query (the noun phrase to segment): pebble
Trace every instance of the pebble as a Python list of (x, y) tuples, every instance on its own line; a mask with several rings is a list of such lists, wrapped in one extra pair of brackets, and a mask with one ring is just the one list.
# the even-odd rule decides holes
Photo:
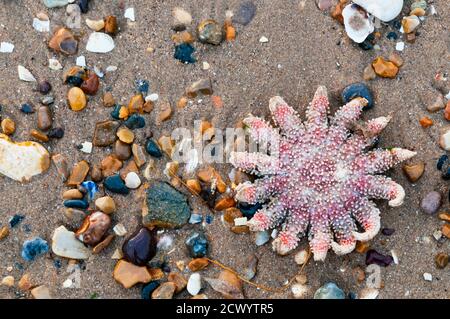
[[(52, 299), (52, 297), (49, 290), (45, 285), (41, 285), (32, 289), (31, 290), (30, 292), (34, 299)], [(45, 0), (48, 1), (50, 0)]]
[(65, 200), (63, 204), (66, 207), (70, 208), (83, 209), (87, 209), (89, 205), (89, 204), (86, 200), (80, 199), (68, 199), (70, 200)]
[(114, 153), (117, 157), (120, 160), (124, 161), (130, 158), (132, 154), (131, 151), (131, 146), (119, 140), (118, 139), (115, 143), (114, 149)]
[(42, 142), (47, 142), (49, 141), (49, 137), (45, 134), (41, 132), (37, 131), (39, 130), (32, 129), (30, 132), (30, 136)]
[(207, 258), (195, 258), (190, 261), (188, 265), (188, 268), (193, 272), (199, 271), (205, 268), (209, 265), (209, 262)]
[(94, 246), (100, 242), (105, 234), (108, 230), (111, 224), (111, 220), (109, 216), (101, 212), (94, 212), (86, 217), (83, 223), (80, 227), (75, 234), (76, 238), (88, 245)]
[(123, 164), (122, 163), (115, 155), (107, 155), (101, 162), (101, 166), (102, 174), (105, 178), (106, 177), (110, 176), (116, 173), (121, 169)]
[(269, 42), (269, 39), (267, 37), (263, 36), (261, 36), (259, 40), (260, 43), (265, 43)]
[(244, 263), (245, 267), (243, 269), (242, 274), (243, 272), (243, 277), (248, 280), (252, 280), (255, 276), (257, 271), (258, 259), (256, 256), (257, 255), (251, 254), (253, 255), (248, 256), (245, 261)]
[(419, 123), (423, 128), (427, 128), (433, 125), (433, 123), (432, 119), (429, 119), (431, 118), (424, 116), (426, 117), (422, 117), (419, 121)]
[(135, 21), (135, 12), (134, 8), (130, 7), (132, 8), (128, 8), (125, 10), (124, 17), (128, 19), (133, 22)]
[(262, 204), (259, 203), (251, 205), (251, 204), (240, 202), (237, 207), (242, 213), (245, 216), (249, 219), (251, 219), (258, 210), (262, 208)]
[(399, 67), (403, 66), (404, 62), (400, 55), (399, 55), (396, 53), (391, 53), (389, 56), (389, 61), (393, 62), (397, 67)]
[(420, 179), (424, 172), (425, 168), (425, 163), (423, 162), (418, 162), (420, 163), (412, 164), (407, 164), (403, 165), (403, 171), (407, 177), (410, 182), (413, 183), (417, 182)]
[(183, 43), (175, 46), (174, 58), (182, 62), (182, 63), (191, 64), (196, 62), (196, 58), (191, 55), (195, 52), (195, 49), (191, 44), (187, 43)]
[(143, 166), (146, 162), (145, 153), (143, 147), (142, 147), (139, 145), (134, 143), (132, 146), (132, 152), (134, 161), (139, 168)]
[(51, 84), (47, 81), (45, 80), (41, 80), (43, 81), (39, 81), (37, 85), (37, 91), (38, 89), (39, 93), (44, 94), (44, 95), (49, 93), (50, 92), (52, 88)]
[(56, 59), (52, 58), (48, 60), (48, 67), (52, 70), (57, 71), (63, 69), (63, 67), (59, 61)]
[(174, 283), (176, 287), (175, 293), (179, 293), (185, 289), (187, 285), (187, 282), (185, 278), (179, 273), (175, 272), (171, 272), (168, 276), (168, 281)]
[(308, 291), (308, 287), (306, 285), (298, 283), (296, 283), (291, 286), (291, 290), (294, 298), (297, 299), (304, 299)]
[(156, 226), (166, 228), (176, 228), (181, 227), (188, 222), (191, 212), (185, 195), (177, 190), (167, 183), (159, 181), (154, 181), (146, 191), (146, 201), (144, 201), (143, 214), (143, 222), (144, 226), (149, 227)]
[(379, 265), (380, 266), (386, 267), (393, 263), (393, 261), (394, 261), (392, 256), (385, 256), (373, 249), (369, 249), (366, 254), (366, 265), (375, 264)]
[[(109, 52), (113, 50), (115, 46), (114, 41), (112, 37), (105, 33), (99, 32), (94, 32), (90, 34), (86, 47), (86, 50), (90, 52), (99, 53), (105, 53)], [(108, 21), (107, 23), (106, 21), (105, 28), (105, 32), (107, 32)]]
[(105, 26), (105, 23), (103, 19), (95, 20), (94, 20), (87, 18), (85, 21), (87, 26), (92, 30), (97, 32), (102, 30)]
[(154, 281), (152, 281), (142, 287), (141, 292), (141, 299), (147, 300), (151, 299), (151, 295), (156, 288), (160, 285), (160, 282), (156, 280)]
[(68, 186), (77, 186), (83, 182), (87, 175), (89, 171), (89, 165), (86, 161), (82, 160), (74, 165), (73, 167), (67, 183)]
[(393, 62), (387, 61), (382, 57), (378, 57), (372, 62), (372, 66), (376, 74), (381, 77), (386, 78), (395, 78), (397, 74), (399, 69), (398, 68)]
[(197, 28), (198, 37), (201, 42), (216, 45), (218, 45), (223, 41), (224, 37), (224, 33), (222, 28), (215, 20), (211, 19), (208, 19), (201, 22), (200, 23)]
[(201, 186), (198, 180), (196, 179), (190, 179), (186, 181), (186, 185), (189, 189), (197, 194), (199, 194), (201, 191)]
[(105, 196), (97, 199), (96, 199), (95, 203), (95, 207), (99, 210), (106, 214), (111, 214), (115, 212), (116, 211), (116, 207), (115, 202), (113, 198), (109, 196)]
[(390, 228), (382, 228), (381, 233), (386, 236), (392, 236), (390, 235), (394, 234), (395, 230), (396, 229)]
[(314, 294), (314, 299), (345, 299), (345, 294), (343, 290), (338, 287), (335, 283), (329, 282), (319, 288)]
[(74, 111), (80, 111), (84, 109), (86, 107), (87, 101), (85, 94), (82, 89), (81, 89), (77, 87), (72, 87), (68, 92), (67, 97), (70, 108)]
[(69, 0), (44, 0), (44, 5), (48, 8), (62, 7), (66, 6), (69, 2)]
[(16, 214), (9, 219), (9, 225), (12, 229), (13, 228), (23, 221), (25, 218), (25, 216), (24, 215)]
[(433, 215), (437, 213), (442, 204), (442, 197), (441, 193), (436, 191), (432, 191), (425, 195), (421, 202), (421, 207), (422, 211), (430, 215)]
[(41, 106), (38, 108), (37, 117), (37, 122), (38, 128), (45, 131), (46, 130), (50, 129), (53, 123), (52, 116), (51, 112), (48, 106)]
[(442, 94), (438, 94), (440, 95), (437, 95), (433, 102), (429, 104), (427, 104), (427, 110), (430, 112), (436, 112), (441, 110), (445, 108), (444, 98)]
[(427, 281), (432, 282), (433, 278), (431, 274), (429, 273), (423, 273), (423, 277), (425, 281)]
[(172, 111), (171, 106), (169, 102), (165, 101), (166, 102), (161, 103), (160, 110), (158, 117), (159, 122), (162, 122), (167, 120), (171, 117)]
[(162, 157), (162, 153), (160, 148), (159, 148), (158, 144), (151, 139), (148, 139), (146, 144), (146, 148), (145, 148), (148, 154), (154, 157), (158, 158)]
[(35, 112), (33, 105), (30, 103), (25, 103), (21, 105), (20, 111), (26, 114), (31, 114)]
[(46, 96), (42, 97), (40, 101), (41, 103), (41, 104), (45, 105), (49, 105), (54, 103), (54, 98), (51, 96)]
[(187, 25), (191, 24), (192, 20), (192, 18), (191, 14), (182, 8), (180, 7), (176, 7), (172, 10), (173, 22), (172, 28), (176, 31), (180, 31), (185, 30)]
[(120, 127), (116, 134), (120, 141), (121, 141), (124, 143), (129, 144), (133, 143), (134, 139), (134, 133), (129, 129), (124, 127)]
[(210, 79), (209, 78), (205, 78), (197, 81), (191, 84), (186, 90), (186, 95), (191, 98), (193, 98), (197, 97), (198, 93), (201, 93), (205, 95), (209, 95), (213, 94), (212, 83)]
[(96, 183), (92, 181), (86, 181), (82, 183), (81, 183), (80, 187), (79, 187), (83, 193), (86, 193), (87, 199), (89, 201), (93, 200), (95, 197), (95, 196), (99, 191), (99, 189)]
[(149, 283), (152, 279), (152, 277), (147, 268), (148, 267), (143, 267), (137, 266), (123, 259), (119, 260), (114, 268), (113, 275), (114, 279), (121, 284), (126, 289), (130, 288), (139, 283)]
[(412, 33), (420, 24), (420, 20), (417, 16), (411, 15), (413, 16), (407, 16), (403, 18), (401, 23), (403, 28), (403, 31), (408, 34), (408, 33)]
[(15, 280), (13, 276), (7, 276), (2, 279), (1, 284), (2, 285), (9, 287), (13, 287), (15, 283)]
[(116, 139), (116, 132), (120, 125), (120, 122), (107, 120), (106, 121), (98, 122), (96, 123), (94, 132), (93, 143), (94, 146), (99, 146), (101, 147), (108, 146), (114, 143)]
[(118, 174), (114, 174), (116, 175), (108, 176), (104, 181), (104, 187), (110, 191), (114, 193), (126, 195), (129, 194), (129, 190), (125, 185), (125, 184)]
[(61, 257), (73, 259), (87, 259), (90, 255), (90, 251), (83, 243), (76, 239), (75, 233), (67, 230), (64, 226), (59, 226), (61, 227), (56, 228), (52, 237), (52, 249), (53, 253)]
[(175, 283), (171, 282), (166, 282), (161, 284), (158, 288), (153, 291), (152, 296), (151, 294), (152, 299), (172, 299), (174, 292), (175, 294), (176, 287)]
[(242, 283), (240, 279), (232, 272), (227, 270), (222, 270), (217, 279), (211, 278), (205, 278), (205, 279), (215, 291), (219, 292), (226, 299), (243, 299), (242, 288)]
[(372, 108), (374, 106), (374, 102), (373, 97), (370, 91), (367, 86), (363, 83), (354, 83), (344, 88), (341, 94), (341, 98), (344, 104), (346, 104), (352, 100), (353, 99), (358, 97), (365, 98), (368, 102), (367, 106), (364, 107), (363, 110), (367, 110)]
[(194, 231), (188, 237), (185, 242), (186, 246), (188, 249), (190, 256), (194, 258), (198, 258), (206, 256), (208, 252), (209, 244), (208, 240), (204, 234), (205, 233)]
[(376, 78), (376, 74), (374, 70), (373, 69), (372, 65), (369, 65), (364, 69), (363, 74), (363, 78), (365, 81), (369, 81), (374, 79)]
[(233, 16), (232, 21), (235, 23), (243, 25), (248, 25), (253, 19), (256, 13), (256, 5), (251, 1), (242, 1), (240, 5), (236, 12)]
[(387, 33), (386, 37), (388, 38), (386, 39), (393, 40), (397, 40), (398, 38), (398, 36), (396, 32), (392, 31), (388, 33)]
[(69, 84), (77, 87), (81, 86), (83, 82), (87, 77), (87, 72), (85, 68), (78, 66), (72, 66), (68, 71), (64, 73), (63, 79), (65, 84)]
[(110, 15), (110, 16), (105, 17), (104, 21), (105, 21), (104, 31), (109, 34), (112, 35), (113, 35), (117, 34), (118, 30), (118, 26), (117, 19), (115, 16)]
[(1, 42), (0, 45), (0, 53), (12, 53), (14, 49), (14, 45), (12, 43), (6, 42)]
[(442, 253), (438, 253), (435, 257), (435, 263), (437, 268), (442, 269), (443, 269), (448, 265), (449, 261), (449, 255), (441, 252)]
[(267, 243), (270, 239), (270, 235), (268, 231), (260, 231), (255, 233), (255, 243), (257, 246), (261, 246)]
[[(135, 94), (130, 100), (128, 106), (128, 110), (129, 114), (138, 113), (143, 113), (144, 98), (143, 98), (142, 94)], [(146, 90), (148, 90), (148, 83), (146, 80), (145, 82), (141, 80), (142, 81), (137, 81), (137, 89), (140, 90), (144, 90), (146, 89), (142, 87), (146, 82), (147, 84), (147, 88)]]
[(294, 258), (295, 262), (299, 265), (301, 265), (305, 264), (308, 260), (308, 251), (304, 249), (305, 250), (302, 250), (297, 253), (296, 254)]
[(124, 123), (125, 126), (132, 130), (137, 129), (143, 128), (145, 125), (145, 119), (141, 115), (135, 114), (130, 115), (128, 118)]
[(82, 223), (86, 216), (85, 212), (77, 209), (69, 208), (65, 210), (64, 214), (66, 222), (68, 226), (73, 229), (78, 229), (79, 227)]
[(57, 128), (51, 128), (48, 132), (47, 136), (50, 138), (52, 138), (61, 139), (64, 135), (64, 129), (60, 127), (55, 127)]
[[(402, 41), (396, 43), (396, 47), (395, 47), (397, 51), (403, 51), (405, 47), (405, 43)], [(394, 64), (396, 64), (398, 66), (395, 62)], [(395, 61), (390, 61), (393, 62)]]
[(88, 77), (83, 82), (80, 87), (85, 94), (90, 95), (95, 95), (97, 92), (100, 84), (98, 75), (94, 72), (88, 72)]
[(441, 231), (443, 235), (449, 239), (450, 239), (450, 224), (448, 223), (447, 223), (443, 225)]
[(35, 82), (37, 81), (36, 78), (32, 75), (30, 71), (21, 65), (18, 65), (18, 69), (17, 67), (19, 79), (23, 81), (30, 82)]
[(114, 233), (118, 236), (121, 237), (126, 235), (127, 234), (127, 230), (123, 224), (119, 223), (120, 224), (116, 224), (113, 228)]
[(66, 18), (65, 25), (70, 29), (74, 29), (76, 30), (81, 28), (81, 10), (79, 5), (75, 4), (69, 4), (66, 8)]
[(203, 218), (204, 217), (200, 214), (191, 214), (190, 218), (189, 219), (189, 223), (192, 224), (198, 224), (202, 222)]
[(16, 127), (15, 122), (10, 118), (4, 118), (1, 122), (0, 127), (1, 125), (2, 132), (7, 135), (11, 135), (15, 133)]
[(63, 182), (66, 181), (69, 176), (68, 164), (64, 156), (60, 154), (56, 154), (52, 156), (52, 161), (55, 166), (57, 170), (58, 175), (60, 176)]
[(83, 198), (83, 194), (77, 189), (71, 189), (66, 191), (62, 194), (63, 199), (79, 199)]
[(79, 148), (81, 152), (89, 154), (93, 151), (92, 150), (93, 146), (91, 142), (86, 141), (84, 142), (80, 145), (77, 147)]
[(105, 92), (103, 96), (103, 105), (106, 107), (111, 107), (115, 105), (115, 100), (111, 92)]
[(128, 188), (132, 189), (136, 189), (141, 185), (141, 181), (138, 175), (134, 172), (129, 172), (126, 177), (125, 180), (125, 184)]
[(78, 47), (78, 42), (74, 37), (71, 31), (66, 28), (59, 28), (53, 35), (48, 44), (49, 47), (57, 52), (63, 53), (67, 55), (73, 55), (77, 53)]
[(4, 226), (0, 228), (0, 240), (2, 240), (6, 238), (9, 234), (9, 228), (6, 226)]
[(48, 242), (39, 237), (35, 237), (35, 238), (31, 240), (27, 240), (23, 243), (21, 255), (26, 261), (32, 261), (37, 257), (48, 252), (49, 248)]
[(36, 17), (33, 19), (32, 25), (35, 30), (39, 32), (50, 32), (50, 22), (47, 18), (47, 20), (43, 20)]
[(123, 180), (125, 180), (126, 176), (131, 172), (139, 173), (139, 169), (135, 163), (134, 160), (130, 160), (125, 167), (120, 170), (120, 175)]
[(359, 294), (359, 299), (375, 299), (377, 298), (379, 294), (379, 290), (374, 288), (370, 288), (366, 287), (361, 290)]
[(194, 296), (198, 294), (202, 288), (201, 277), (199, 273), (195, 273), (191, 274), (188, 280), (186, 290), (193, 296)]
[(128, 261), (136, 265), (142, 266), (146, 264), (156, 255), (157, 243), (156, 233), (156, 229), (151, 231), (144, 227), (138, 230), (131, 235), (124, 243), (122, 247), (123, 257)]

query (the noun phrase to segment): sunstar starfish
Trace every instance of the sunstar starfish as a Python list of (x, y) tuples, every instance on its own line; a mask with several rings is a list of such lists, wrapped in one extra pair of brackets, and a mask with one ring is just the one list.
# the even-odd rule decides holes
[(247, 224), (252, 231), (261, 231), (277, 227), (282, 224), (281, 230), (273, 243), (273, 249), (281, 254), (286, 254), (296, 247), (301, 237), (308, 235), (309, 243), (315, 260), (324, 260), (330, 247), (337, 254), (346, 254), (354, 250), (357, 240), (366, 241), (372, 239), (380, 230), (380, 211), (370, 199), (387, 199), (392, 207), (401, 205), (405, 196), (404, 188), (387, 177), (379, 175), (393, 166), (414, 156), (415, 152), (400, 148), (365, 150), (373, 145), (376, 137), (388, 123), (391, 117), (380, 117), (361, 124), (357, 123), (363, 108), (368, 102), (362, 98), (357, 98), (340, 108), (332, 118), (328, 119), (329, 105), (326, 88), (321, 86), (316, 92), (313, 100), (309, 105), (306, 112), (307, 121), (303, 123), (294, 109), (287, 105), (281, 97), (273, 97), (268, 104), (274, 121), (279, 127), (279, 131), (262, 119), (251, 115), (244, 120), (253, 139), (259, 143), (278, 144), (278, 151), (269, 155), (259, 152), (233, 152), (230, 157), (231, 164), (246, 172), (260, 176), (254, 183), (246, 182), (237, 186), (235, 198), (239, 201), (254, 204), (258, 202), (266, 203)]

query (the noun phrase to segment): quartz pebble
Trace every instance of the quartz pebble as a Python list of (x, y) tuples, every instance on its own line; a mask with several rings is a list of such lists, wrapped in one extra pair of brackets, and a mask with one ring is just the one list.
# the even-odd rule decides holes
[(69, 0), (43, 0), (45, 6), (48, 8), (62, 7), (67, 5), (69, 2)]
[(309, 254), (307, 250), (302, 250), (297, 253), (296, 254), (294, 258), (296, 263), (299, 265), (301, 265), (305, 264), (308, 260), (308, 256)]
[(379, 290), (374, 288), (368, 288), (366, 287), (361, 290), (359, 294), (359, 299), (375, 299), (377, 298), (379, 294)]
[(52, 299), (52, 297), (49, 290), (45, 285), (41, 285), (31, 290), (31, 295), (32, 295), (34, 299)]
[(128, 188), (132, 189), (136, 189), (137, 188), (141, 185), (141, 181), (138, 175), (134, 172), (129, 172), (131, 173), (128, 173), (125, 179), (125, 184)]
[(76, 239), (75, 233), (67, 230), (64, 226), (59, 226), (54, 232), (52, 239), (52, 249), (53, 253), (61, 257), (73, 259), (87, 259), (90, 255), (90, 251), (83, 243)]
[(335, 283), (329, 282), (324, 285), (317, 290), (314, 294), (314, 299), (345, 299), (345, 294), (342, 289), (339, 288)]
[(432, 282), (433, 278), (431, 274), (429, 273), (424, 273), (423, 276), (424, 280), (427, 281)]
[(255, 243), (257, 246), (261, 246), (267, 243), (270, 239), (270, 235), (268, 231), (260, 231), (255, 234)]
[(12, 43), (6, 42), (0, 42), (0, 53), (12, 53), (14, 49), (14, 45)]
[(432, 191), (425, 195), (421, 202), (421, 207), (422, 211), (430, 215), (434, 215), (439, 209), (442, 204), (442, 194), (436, 191)]
[(187, 291), (193, 296), (197, 295), (200, 291), (202, 287), (201, 281), (201, 277), (199, 273), (194, 273), (190, 275), (190, 276), (187, 283)]
[(120, 223), (113, 227), (113, 230), (116, 235), (120, 237), (125, 236), (127, 233), (127, 231), (124, 225)]
[(152, 296), (151, 294), (152, 299), (172, 299), (174, 292), (175, 294), (176, 287), (175, 283), (171, 282), (166, 282), (164, 283), (163, 283), (157, 288), (153, 291)]
[(427, 106), (427, 110), (430, 112), (436, 112), (445, 108), (444, 98), (442, 94), (438, 94), (432, 103), (428, 103)]
[(135, 12), (134, 8), (130, 7), (132, 8), (128, 8), (125, 10), (124, 17), (128, 19), (133, 22), (135, 21)]
[(83, 198), (83, 194), (77, 189), (71, 189), (66, 191), (62, 194), (63, 199), (79, 199)]
[(80, 151), (82, 151), (84, 153), (90, 154), (92, 152), (93, 144), (90, 142), (86, 141), (84, 142), (80, 145), (81, 147), (80, 146)]
[(66, 19), (65, 24), (69, 29), (73, 29), (76, 30), (81, 28), (81, 10), (79, 5), (77, 4), (69, 4), (66, 8)]
[(420, 24), (420, 20), (417, 16), (411, 15), (413, 16), (408, 16), (403, 18), (401, 24), (402, 22), (403, 31), (406, 33), (412, 33)]
[(176, 7), (172, 10), (173, 22), (172, 28), (176, 31), (181, 31), (185, 29), (192, 22), (192, 18), (191, 14), (182, 8), (180, 7)]
[(102, 30), (105, 26), (105, 23), (103, 19), (95, 20), (94, 20), (87, 18), (85, 21), (87, 26), (92, 30), (97, 32)]
[(139, 168), (143, 166), (146, 162), (147, 161), (145, 155), (143, 147), (139, 145), (134, 143), (132, 146), (132, 152), (134, 161)]
[(304, 299), (308, 291), (308, 287), (306, 285), (298, 283), (296, 283), (291, 286), (291, 290), (294, 298), (297, 299)]
[(82, 89), (81, 89), (77, 87), (73, 87), (68, 91), (67, 98), (70, 108), (74, 111), (80, 111), (84, 109), (86, 107), (87, 101), (85, 94)]
[(38, 17), (34, 17), (33, 20), (32, 25), (35, 30), (39, 32), (50, 32), (50, 21), (48, 18), (45, 20)]

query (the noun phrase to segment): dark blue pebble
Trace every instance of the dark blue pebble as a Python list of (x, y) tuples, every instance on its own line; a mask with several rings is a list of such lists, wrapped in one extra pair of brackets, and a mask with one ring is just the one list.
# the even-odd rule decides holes
[(20, 263), (19, 262), (15, 262), (14, 265), (19, 271), (23, 271), (24, 270), (24, 266)]
[(137, 114), (133, 114), (124, 122), (125, 126), (132, 130), (135, 129), (139, 129), (144, 127), (146, 123), (145, 124), (145, 119), (141, 116)]
[(30, 114), (35, 112), (34, 108), (31, 104), (27, 103), (25, 103), (21, 105), (20, 111), (26, 114)]
[(105, 188), (114, 193), (121, 194), (125, 194), (123, 195), (129, 194), (129, 190), (125, 185), (123, 181), (120, 176), (121, 175), (116, 174), (108, 177), (104, 180), (104, 184)]
[(83, 209), (87, 209), (89, 205), (87, 201), (83, 199), (68, 199), (70, 200), (65, 200), (63, 204), (66, 207), (70, 208)]
[(395, 231), (395, 229), (391, 228), (383, 228), (381, 231), (383, 235), (387, 236), (391, 236)]
[(205, 235), (201, 232), (195, 232), (194, 230), (194, 232), (190, 234), (185, 243), (187, 247), (191, 257), (196, 258), (204, 257), (208, 252), (208, 248), (209, 244), (208, 240)]
[(443, 166), (448, 160), (448, 156), (444, 154), (445, 155), (443, 155), (438, 159), (437, 164), (437, 168), (438, 170), (442, 170)]
[(367, 251), (366, 256), (366, 265), (375, 264), (379, 265), (380, 266), (386, 267), (393, 263), (393, 257), (391, 256), (387, 256), (377, 252), (376, 250), (371, 249)]
[(442, 175), (441, 175), (444, 180), (449, 180), (450, 178), (450, 165), (447, 164), (445, 170), (443, 168), (442, 173)]
[(64, 136), (64, 129), (61, 128), (61, 127), (57, 127), (49, 130), (48, 134), (47, 134), (49, 138), (53, 138), (60, 139)]
[(162, 152), (159, 147), (158, 144), (151, 139), (148, 139), (147, 143), (146, 144), (146, 150), (148, 154), (154, 157), (159, 158), (163, 156)]
[(168, 273), (172, 272), (171, 271), (171, 269), (169, 265), (165, 264), (163, 264), (162, 268), (163, 272)]
[(261, 203), (257, 203), (252, 205), (245, 203), (238, 203), (237, 208), (241, 211), (243, 215), (249, 219), (253, 217), (253, 216), (256, 212), (257, 211), (262, 208), (262, 204)]
[(14, 216), (10, 218), (9, 223), (10, 227), (12, 228), (18, 225), (19, 223), (25, 219), (25, 216), (23, 215), (15, 214)]
[(392, 26), (397, 30), (400, 30), (402, 26), (401, 23), (401, 21), (399, 20), (395, 20), (392, 22)]
[(82, 13), (87, 13), (89, 9), (89, 0), (79, 0), (78, 3), (79, 6)]
[(397, 40), (398, 38), (398, 36), (396, 32), (392, 31), (390, 32), (386, 35), (387, 39), (392, 40)]
[(344, 104), (345, 104), (349, 102), (353, 99), (357, 97), (361, 97), (364, 98), (368, 101), (368, 105), (363, 108), (363, 110), (367, 110), (372, 108), (374, 106), (374, 102), (373, 97), (370, 91), (367, 86), (363, 83), (355, 83), (346, 87), (342, 92), (341, 97)]
[(233, 22), (243, 25), (246, 25), (251, 22), (254, 17), (256, 13), (256, 6), (253, 2), (249, 1), (244, 1), (246, 2), (241, 3), (237, 11), (233, 16)]
[(213, 216), (209, 215), (207, 215), (205, 219), (205, 220), (207, 224), (211, 224), (212, 220), (213, 220)]
[(120, 120), (119, 113), (120, 115), (120, 110), (121, 106), (118, 104), (116, 104), (113, 110), (110, 114), (113, 119)]
[(147, 94), (149, 90), (149, 82), (146, 80), (145, 80), (139, 79), (141, 80), (136, 80), (135, 83), (136, 87), (136, 91), (137, 91), (143, 94), (143, 95), (147, 95)]
[(55, 268), (60, 269), (62, 266), (61, 260), (57, 259), (56, 258), (53, 262)]
[(357, 295), (353, 292), (349, 292), (348, 294), (348, 298), (351, 299), (357, 299)]
[(202, 199), (207, 203), (208, 207), (212, 208), (215, 206), (216, 192), (212, 193), (210, 187), (204, 186), (202, 188), (200, 194), (199, 194)]
[(158, 281), (152, 281), (142, 287), (141, 294), (141, 298), (146, 300), (150, 300), (152, 292), (160, 285), (160, 282)]
[(359, 47), (364, 50), (369, 50), (373, 49), (373, 48), (375, 37), (373, 33), (368, 36), (367, 37), (363, 42), (358, 44)]
[(87, 200), (90, 201), (95, 198), (95, 194), (99, 192), (99, 189), (95, 182), (91, 181), (86, 181), (81, 184), (82, 189), (83, 187), (84, 189), (87, 194)]
[(35, 239), (25, 241), (22, 248), (21, 256), (27, 261), (32, 261), (38, 256), (46, 253), (49, 251), (49, 247), (48, 242), (39, 237), (33, 238)]
[(194, 53), (195, 49), (193, 46), (187, 43), (182, 43), (182, 44), (175, 46), (175, 49), (174, 58), (177, 59), (183, 63), (195, 63), (196, 59), (191, 55)]

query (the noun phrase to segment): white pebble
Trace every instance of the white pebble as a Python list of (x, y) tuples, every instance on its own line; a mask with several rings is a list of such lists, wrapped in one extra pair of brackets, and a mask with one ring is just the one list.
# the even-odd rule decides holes
[(135, 13), (134, 8), (128, 8), (125, 10), (124, 17), (134, 22), (135, 20)]
[(247, 224), (247, 217), (241, 217), (239, 218), (235, 218), (234, 221), (235, 226), (246, 226)]
[(116, 235), (122, 237), (120, 236), (125, 236), (127, 232), (127, 231), (124, 225), (120, 223), (116, 225), (113, 228), (113, 230)]
[(36, 82), (36, 78), (32, 75), (30, 71), (21, 65), (18, 65), (18, 71), (19, 79), (23, 81), (30, 82)]
[(145, 101), (148, 102), (148, 101), (155, 102), (159, 99), (159, 95), (157, 93), (153, 93), (145, 97)]
[(204, 61), (202, 65), (202, 69), (205, 70), (209, 70), (210, 68), (210, 64), (208, 62)]
[(308, 290), (308, 288), (306, 285), (302, 285), (302, 284), (297, 283), (292, 285), (291, 290), (293, 294), (294, 298), (299, 299), (304, 298)]
[(39, 32), (50, 32), (50, 21), (48, 20), (42, 20), (34, 17), (32, 25), (35, 30)]
[(113, 72), (117, 70), (117, 66), (110, 65), (110, 67), (109, 65), (106, 69), (106, 72)]
[(259, 39), (260, 44), (261, 43), (267, 43), (269, 41), (267, 37), (263, 36)]
[(1, 42), (0, 45), (0, 53), (12, 53), (14, 49), (14, 45), (12, 43), (6, 42)]
[(136, 189), (137, 188), (141, 185), (141, 181), (138, 175), (134, 172), (129, 172), (126, 177), (125, 180), (125, 184), (128, 188), (132, 189)]
[(397, 42), (396, 45), (396, 50), (399, 51), (403, 51), (405, 47), (405, 43), (403, 42)]
[(424, 280), (427, 281), (431, 282), (433, 279), (432, 275), (429, 273), (424, 273), (423, 276)]
[(76, 61), (76, 65), (82, 67), (86, 67), (86, 61), (85, 56), (81, 56), (77, 57)]
[(193, 273), (189, 278), (187, 285), (187, 291), (193, 296), (197, 295), (200, 291), (202, 287), (201, 286), (201, 278), (200, 274), (196, 273)]
[(73, 286), (73, 282), (72, 279), (68, 279), (64, 281), (62, 286), (64, 287), (62, 288), (71, 288)]
[(278, 234), (278, 230), (277, 229), (273, 229), (272, 234), (271, 232), (271, 236), (274, 240), (276, 238)]
[(258, 231), (260, 232), (256, 232), (255, 237), (255, 243), (257, 246), (261, 246), (268, 242), (270, 238), (268, 231)]
[(101, 70), (101, 69), (96, 66), (94, 66), (94, 71), (97, 76), (101, 78), (105, 77), (104, 76), (104, 74)]
[(113, 38), (107, 34), (102, 32), (94, 32), (90, 34), (86, 47), (86, 50), (91, 52), (98, 53), (105, 53), (109, 52), (113, 50), (115, 46)]
[(90, 154), (92, 151), (93, 146), (91, 142), (86, 141), (81, 144), (81, 149), (79, 150), (85, 153)]
[(159, 250), (163, 250), (167, 251), (171, 249), (173, 245), (173, 240), (172, 236), (168, 235), (164, 235), (158, 239), (157, 248)]
[(48, 61), (48, 65), (51, 70), (56, 70), (54, 71), (61, 70), (63, 68), (61, 64), (57, 59), (51, 58)]
[(296, 263), (299, 265), (302, 265), (306, 263), (308, 258), (308, 252), (305, 250), (301, 250), (296, 254), (294, 258)]

